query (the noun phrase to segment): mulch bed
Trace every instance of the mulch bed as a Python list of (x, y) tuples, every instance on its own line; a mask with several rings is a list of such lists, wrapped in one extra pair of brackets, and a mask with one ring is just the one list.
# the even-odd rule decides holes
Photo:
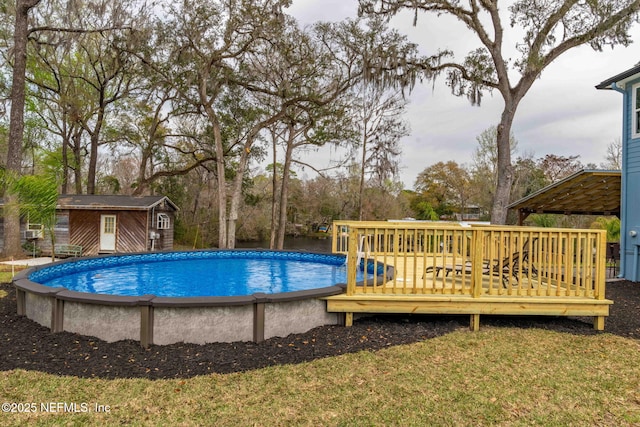
[[(54, 334), (47, 328), (16, 314), (15, 288), (9, 284), (0, 284), (0, 291), (4, 290), (9, 294), (0, 300), (0, 370), (25, 369), (70, 376), (110, 378), (183, 378), (212, 373), (228, 373), (250, 370), (274, 365), (299, 363), (325, 357), (365, 350), (373, 351), (391, 346), (416, 342), (444, 335), (455, 330), (468, 328), (469, 316), (443, 316), (411, 315), (375, 316), (358, 320), (352, 327), (330, 326), (319, 327), (303, 334), (296, 334), (281, 338), (272, 338), (258, 344), (249, 342), (217, 343), (204, 345), (180, 344), (142, 348), (138, 342), (129, 340), (109, 343), (96, 339), (66, 332)], [(640, 284), (624, 281), (607, 283), (607, 298), (615, 301), (605, 325), (606, 332), (636, 339), (640, 337)], [(593, 330), (591, 318), (500, 316), (482, 316), (480, 326), (538, 328), (587, 335), (599, 333)]]

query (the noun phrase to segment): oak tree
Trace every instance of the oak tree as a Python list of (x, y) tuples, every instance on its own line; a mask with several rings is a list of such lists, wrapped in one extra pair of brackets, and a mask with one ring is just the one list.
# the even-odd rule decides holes
[[(360, 0), (360, 13), (391, 17), (404, 10), (414, 11), (414, 25), (420, 12), (440, 16), (450, 16), (460, 21), (477, 40), (478, 45), (461, 57), (450, 51), (442, 51), (436, 56), (440, 61), (424, 61), (414, 65), (429, 72), (430, 77), (445, 72), (447, 83), (455, 95), (468, 97), (472, 104), (479, 104), (485, 91), (498, 91), (504, 103), (497, 131), (498, 178), (491, 218), (493, 223), (505, 224), (513, 173), (509, 141), (512, 126), (519, 104), (543, 71), (562, 54), (573, 48), (586, 44), (600, 52), (604, 47), (630, 44), (629, 28), (638, 20), (640, 0), (607, 0), (595, 1), (573, 0), (552, 1), (540, 0), (521, 0), (510, 2), (501, 9), (501, 1), (494, 0)], [(520, 39), (513, 47), (506, 44), (515, 37)], [(512, 29), (513, 35), (508, 32), (508, 27)]]

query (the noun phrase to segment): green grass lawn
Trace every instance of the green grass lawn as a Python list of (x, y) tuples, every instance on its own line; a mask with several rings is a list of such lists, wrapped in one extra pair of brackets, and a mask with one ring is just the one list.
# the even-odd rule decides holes
[[(136, 379), (105, 380), (64, 377), (21, 370), (0, 372), (0, 394), (3, 402), (36, 403), (35, 413), (1, 413), (0, 420), (2, 426), (31, 424), (48, 425), (193, 425), (246, 426), (295, 425), (324, 426), (433, 425), (456, 426), (501, 425), (507, 426), (532, 425), (553, 426), (640, 425), (640, 342), (607, 334), (579, 336), (543, 330), (487, 327), (476, 333), (461, 331), (423, 342), (378, 351), (344, 355), (297, 365), (273, 367), (244, 373), (202, 376), (189, 379), (156, 381)], [(39, 404), (49, 402), (75, 403), (81, 412), (44, 413)], [(95, 404), (109, 407), (109, 412), (95, 412)]]
[(21, 266), (17, 265), (15, 266), (4, 264), (0, 264), (0, 283), (12, 283), (13, 275), (24, 269), (29, 268), (26, 266)]
[(10, 283), (12, 280), (14, 271), (16, 273), (23, 268), (15, 268), (13, 273), (10, 266), (3, 265), (1, 266), (0, 267), (0, 283)]

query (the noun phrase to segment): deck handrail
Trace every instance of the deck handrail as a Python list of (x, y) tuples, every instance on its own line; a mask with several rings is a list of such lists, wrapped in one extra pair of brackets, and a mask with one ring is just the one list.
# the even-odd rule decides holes
[[(576, 297), (605, 299), (606, 232), (602, 230), (588, 230), (464, 224), (439, 222), (390, 221), (384, 222), (334, 221), (332, 229), (332, 249), (334, 253), (345, 253), (348, 260), (347, 295), (363, 293), (382, 294), (440, 294), (465, 295), (478, 298), (483, 296)], [(373, 271), (378, 271), (378, 267), (394, 266), (394, 277), (390, 280), (382, 276), (367, 277), (367, 268), (362, 272), (373, 286), (357, 286), (356, 270), (368, 263), (373, 263)]]

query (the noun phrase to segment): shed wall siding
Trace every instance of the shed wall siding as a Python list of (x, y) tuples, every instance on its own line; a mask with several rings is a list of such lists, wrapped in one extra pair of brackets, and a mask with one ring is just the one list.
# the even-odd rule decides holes
[[(65, 210), (58, 210), (56, 213), (56, 225), (54, 226), (55, 244), (69, 244), (69, 211)], [(45, 230), (43, 239), (38, 239), (38, 245), (44, 255), (51, 255), (51, 241), (48, 230)]]
[[(148, 226), (148, 230), (157, 232), (160, 237), (153, 244), (153, 249), (151, 240), (149, 239), (147, 250), (161, 251), (173, 249), (173, 243), (175, 220), (175, 211), (167, 206), (158, 206), (149, 213), (148, 220), (149, 218)], [(170, 227), (167, 229), (157, 229), (158, 214), (161, 213), (166, 214), (170, 220)]]
[(84, 255), (97, 255), (100, 251), (100, 219), (101, 215), (116, 215), (116, 252), (141, 252), (146, 251), (146, 211), (113, 211), (71, 210), (69, 219), (70, 237), (70, 243), (82, 246)]
[(124, 211), (117, 213), (117, 229), (116, 252), (140, 252), (147, 251), (147, 238), (148, 234), (147, 223), (147, 211)]

